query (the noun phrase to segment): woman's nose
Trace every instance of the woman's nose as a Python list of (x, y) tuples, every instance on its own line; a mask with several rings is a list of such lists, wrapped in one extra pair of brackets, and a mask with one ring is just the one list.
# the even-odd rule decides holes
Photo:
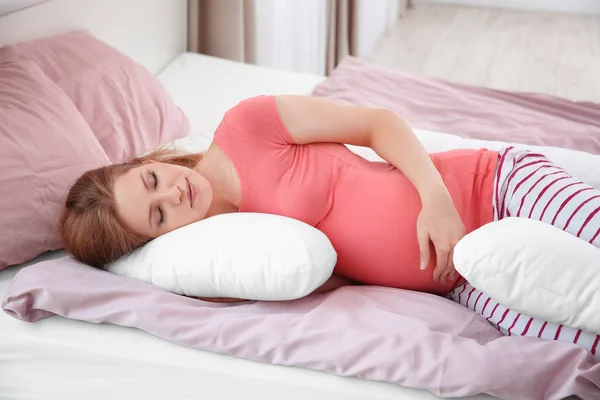
[(163, 200), (170, 202), (176, 205), (180, 204), (185, 193), (185, 191), (177, 185), (173, 185), (167, 190), (163, 193)]

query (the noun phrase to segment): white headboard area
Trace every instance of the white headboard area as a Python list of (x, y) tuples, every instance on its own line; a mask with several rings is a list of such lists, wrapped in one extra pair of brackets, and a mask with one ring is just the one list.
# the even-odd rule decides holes
[[(123, 52), (155, 74), (159, 72), (173, 59), (187, 49), (187, 0), (10, 0), (0, 0), (0, 11), (13, 11), (0, 17), (0, 46), (76, 29), (86, 29), (92, 32), (96, 37)], [(19, 3), (30, 7), (18, 10)]]

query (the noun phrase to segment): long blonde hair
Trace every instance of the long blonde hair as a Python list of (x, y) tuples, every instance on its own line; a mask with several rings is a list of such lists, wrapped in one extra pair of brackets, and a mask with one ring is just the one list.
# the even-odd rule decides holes
[(127, 229), (118, 217), (113, 192), (113, 186), (116, 178), (150, 160), (193, 168), (199, 163), (203, 155), (199, 153), (182, 153), (171, 150), (159, 150), (143, 156), (135, 158), (124, 163), (106, 166), (85, 172), (70, 189), (65, 202), (65, 206), (60, 221), (60, 230), (64, 247), (74, 258), (83, 263), (99, 268), (103, 268), (108, 264), (115, 261), (122, 256), (147, 243), (150, 239), (136, 234)]

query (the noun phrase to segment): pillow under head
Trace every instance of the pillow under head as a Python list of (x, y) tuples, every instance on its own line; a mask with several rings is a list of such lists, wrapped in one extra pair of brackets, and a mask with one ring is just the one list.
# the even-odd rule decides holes
[(309, 294), (323, 284), (331, 276), (337, 260), (337, 254), (326, 235), (314, 227), (294, 219), (276, 215), (256, 213), (232, 213), (211, 217), (175, 230), (157, 238), (107, 267), (109, 271), (153, 284), (172, 292), (194, 297), (226, 297), (251, 300), (288, 300), (300, 298)]

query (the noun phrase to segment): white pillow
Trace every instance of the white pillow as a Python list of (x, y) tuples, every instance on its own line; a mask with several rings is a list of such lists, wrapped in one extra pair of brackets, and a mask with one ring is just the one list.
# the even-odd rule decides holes
[(326, 235), (317, 229), (300, 221), (282, 216), (254, 213), (233, 213), (215, 216), (186, 226), (159, 237), (109, 266), (108, 270), (117, 274), (139, 279), (175, 293), (196, 297), (228, 297), (252, 300), (289, 300), (299, 298), (309, 294), (324, 283), (332, 274), (338, 256)]
[[(564, 168), (570, 174), (580, 180), (600, 190), (600, 168), (596, 167), (600, 164), (600, 156), (581, 151), (550, 146), (538, 146), (513, 143), (465, 138), (451, 134), (434, 132), (415, 129), (414, 131), (428, 153), (440, 152), (457, 149), (478, 149), (485, 148), (491, 150), (498, 150), (510, 144), (525, 149), (541, 153), (547, 156), (551, 161)], [(378, 161), (383, 160), (376, 153), (369, 148), (356, 146), (347, 146), (354, 152), (369, 160)]]
[(507, 218), (486, 225), (465, 236), (456, 246), (454, 252), (454, 261), (456, 269), (476, 288), (510, 309), (534, 317), (595, 333), (600, 333), (600, 249), (579, 238), (549, 224), (523, 218)]

